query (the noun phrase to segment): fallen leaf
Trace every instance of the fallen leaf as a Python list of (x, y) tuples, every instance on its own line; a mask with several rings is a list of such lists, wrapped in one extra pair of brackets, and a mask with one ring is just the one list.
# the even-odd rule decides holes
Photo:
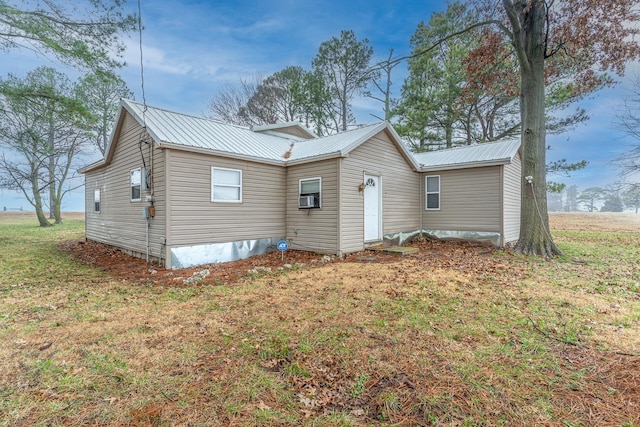
[(38, 349), (41, 351), (45, 350), (51, 347), (53, 343), (52, 342), (49, 342), (42, 344)]

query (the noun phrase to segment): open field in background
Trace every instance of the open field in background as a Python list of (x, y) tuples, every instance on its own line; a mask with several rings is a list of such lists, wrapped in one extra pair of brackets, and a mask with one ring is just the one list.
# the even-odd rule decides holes
[(551, 214), (553, 234), (566, 257), (550, 261), (530, 259), (476, 245), (422, 241), (418, 255), (396, 259), (359, 254), (342, 261), (318, 262), (283, 271), (242, 274), (240, 278), (207, 280), (191, 285), (152, 268), (143, 275), (132, 262), (131, 277), (83, 264), (59, 248), (58, 243), (83, 237), (83, 217), (70, 217), (63, 225), (40, 230), (32, 217), (0, 214), (0, 425), (127, 425), (150, 426), (189, 425), (302, 425), (314, 426), (409, 425), (599, 425), (640, 426), (640, 216), (613, 214)]
[(584, 212), (557, 212), (550, 214), (550, 225), (553, 230), (570, 230), (593, 231), (630, 232), (640, 233), (640, 214), (628, 213), (608, 213), (594, 212), (590, 213)]

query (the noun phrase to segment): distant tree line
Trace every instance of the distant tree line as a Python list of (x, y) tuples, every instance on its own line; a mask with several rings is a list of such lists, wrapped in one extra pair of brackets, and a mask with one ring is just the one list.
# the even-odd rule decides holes
[(580, 191), (576, 185), (566, 187), (563, 185), (557, 186), (548, 192), (548, 207), (550, 212), (575, 212), (579, 211), (596, 212), (623, 212), (625, 209), (634, 211), (637, 214), (640, 210), (640, 184), (632, 184), (624, 183), (605, 187), (590, 187)]

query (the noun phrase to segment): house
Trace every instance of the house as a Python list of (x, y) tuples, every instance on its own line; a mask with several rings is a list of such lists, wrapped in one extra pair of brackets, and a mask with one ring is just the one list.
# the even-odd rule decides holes
[(172, 268), (239, 259), (271, 250), (279, 240), (286, 239), (290, 248), (340, 255), (361, 250), (366, 246), (425, 232), (436, 237), (489, 240), (499, 246), (518, 239), (520, 214), (520, 158), (518, 142), (500, 142), (415, 155), (409, 152), (391, 125), (385, 122), (326, 137), (318, 137), (297, 122), (247, 128), (182, 114), (123, 100), (107, 152), (102, 160), (84, 167), (86, 196), (86, 237)]

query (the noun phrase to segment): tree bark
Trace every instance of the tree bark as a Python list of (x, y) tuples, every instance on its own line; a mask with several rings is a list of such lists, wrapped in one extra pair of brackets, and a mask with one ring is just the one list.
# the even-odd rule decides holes
[(42, 206), (42, 200), (41, 195), (38, 189), (39, 185), (37, 173), (37, 169), (32, 168), (31, 183), (33, 198), (34, 203), (33, 204), (40, 227), (47, 227), (52, 226), (47, 219)]
[(542, 0), (533, 0), (530, 4), (523, 0), (502, 0), (514, 28), (513, 41), (520, 62), (521, 84), (521, 130), (522, 170), (521, 223), (519, 239), (514, 251), (527, 255), (536, 255), (549, 258), (562, 254), (554, 242), (550, 233), (546, 195), (546, 172), (545, 89), (544, 63), (545, 59), (545, 22), (546, 14), (545, 5)]
[[(48, 188), (49, 192), (49, 219), (54, 219), (56, 207), (55, 198), (55, 192), (56, 188), (55, 181), (55, 138), (53, 118), (53, 112), (48, 115), (49, 119), (49, 126), (47, 138), (49, 155), (48, 166), (49, 179), (50, 183)], [(52, 106), (56, 103), (48, 102), (51, 110), (54, 110)]]

